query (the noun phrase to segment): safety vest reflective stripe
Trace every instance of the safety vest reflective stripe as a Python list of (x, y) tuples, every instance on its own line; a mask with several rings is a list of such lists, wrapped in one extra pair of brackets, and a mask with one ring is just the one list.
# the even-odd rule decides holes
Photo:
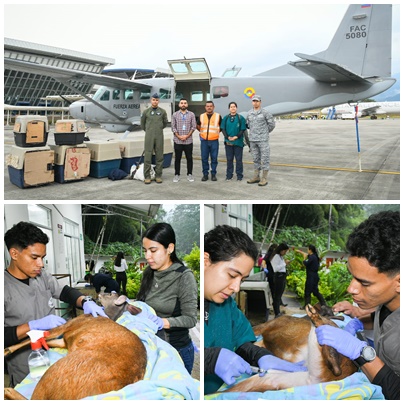
[(213, 114), (210, 119), (210, 121), (206, 113), (205, 113), (200, 116), (201, 125), (200, 134), (200, 135), (203, 139), (208, 140), (215, 140), (219, 139), (220, 128), (219, 123), (220, 119), (220, 115), (217, 113), (213, 113)]

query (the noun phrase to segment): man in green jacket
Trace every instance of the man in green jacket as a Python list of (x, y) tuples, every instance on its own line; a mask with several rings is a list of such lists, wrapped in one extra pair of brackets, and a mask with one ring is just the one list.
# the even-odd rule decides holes
[(144, 184), (151, 184), (151, 177), (150, 173), (153, 151), (154, 150), (156, 160), (155, 175), (156, 183), (162, 183), (162, 176), (164, 153), (164, 137), (163, 130), (167, 124), (168, 120), (166, 111), (158, 106), (159, 102), (159, 95), (156, 93), (151, 96), (151, 107), (150, 107), (144, 111), (141, 117), (141, 129), (145, 131), (144, 156)]

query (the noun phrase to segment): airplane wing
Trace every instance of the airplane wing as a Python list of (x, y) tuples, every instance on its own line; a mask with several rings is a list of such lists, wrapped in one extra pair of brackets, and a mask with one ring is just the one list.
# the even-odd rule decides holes
[(80, 71), (66, 69), (40, 64), (13, 59), (8, 58), (4, 58), (4, 68), (33, 74), (37, 74), (51, 77), (57, 81), (64, 83), (69, 81), (109, 86), (119, 89), (124, 89), (142, 90), (149, 89), (151, 86), (134, 81), (110, 76)]
[(380, 108), (382, 107), (379, 105), (374, 105), (374, 106), (366, 108), (364, 108), (361, 110), (362, 116), (367, 116), (375, 114), (378, 112), (381, 113)]
[(289, 64), (318, 81), (332, 83), (352, 81), (366, 83), (369, 81), (364, 78), (351, 71), (345, 67), (325, 60), (313, 55), (308, 55), (300, 53), (294, 54), (304, 60), (292, 62), (288, 62)]

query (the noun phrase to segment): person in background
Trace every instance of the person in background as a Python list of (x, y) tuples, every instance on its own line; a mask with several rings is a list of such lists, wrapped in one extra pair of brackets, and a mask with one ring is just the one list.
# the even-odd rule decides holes
[[(48, 236), (36, 226), (27, 222), (20, 222), (5, 232), (4, 240), (10, 256), (10, 264), (4, 273), (4, 346), (8, 347), (16, 344), (29, 337), (26, 333), (32, 330), (49, 330), (65, 323), (65, 319), (55, 314), (54, 298), (84, 310), (84, 314), (107, 317), (102, 308), (96, 304), (92, 298), (85, 296), (80, 292), (72, 287), (59, 285), (57, 279), (44, 269), (44, 258), (46, 254), (46, 246), (49, 241)], [(5, 362), (10, 379), (10, 387), (17, 385), (29, 374), (28, 357), (31, 351), (30, 346), (8, 356)]]
[(119, 286), (116, 280), (113, 279), (111, 275), (104, 274), (102, 273), (97, 273), (94, 275), (90, 274), (86, 274), (84, 278), (86, 282), (87, 282), (94, 286), (96, 293), (100, 293), (102, 287), (105, 287), (104, 293), (110, 293), (112, 292), (119, 293)]
[(194, 361), (194, 347), (188, 330), (197, 324), (197, 310), (198, 292), (196, 280), (191, 270), (185, 267), (176, 254), (175, 246), (176, 242), (175, 233), (171, 225), (164, 223), (156, 223), (147, 229), (143, 238), (143, 249), (148, 265), (144, 271), (139, 292), (136, 299), (145, 302), (155, 310), (156, 316), (149, 316), (157, 325), (159, 330), (157, 335), (171, 344), (179, 353), (187, 370), (191, 374)]
[(304, 296), (305, 301), (304, 306), (300, 307), (300, 309), (304, 310), (306, 305), (311, 303), (311, 294), (313, 294), (319, 301), (321, 305), (327, 305), (324, 298), (319, 291), (318, 284), (319, 286), (319, 277), (318, 273), (320, 264), (320, 259), (318, 255), (316, 247), (313, 245), (309, 245), (308, 249), (308, 253), (305, 253), (300, 250), (295, 250), (296, 252), (301, 254), (304, 258), (303, 264), (305, 265), (306, 269), (306, 278)]
[(266, 275), (270, 290), (272, 299), (272, 302), (274, 302), (275, 292), (275, 285), (274, 276), (275, 276), (273, 268), (270, 261), (270, 258), (272, 254), (275, 250), (277, 248), (278, 244), (274, 243), (269, 246), (269, 247), (262, 261), (261, 266), (263, 269)]
[(243, 163), (244, 133), (246, 129), (246, 123), (245, 118), (241, 115), (237, 114), (237, 106), (236, 102), (229, 102), (229, 114), (224, 117), (221, 124), (221, 128), (224, 138), (225, 149), (227, 162), (226, 181), (230, 181), (233, 177), (234, 169), (234, 158), (236, 161), (236, 174), (238, 182), (243, 180)]
[(116, 280), (118, 284), (118, 288), (119, 288), (117, 292), (126, 295), (127, 276), (126, 271), (128, 267), (126, 260), (125, 260), (123, 252), (119, 251), (117, 255), (114, 262), (114, 269), (116, 272)]
[(193, 150), (193, 139), (192, 135), (196, 128), (196, 119), (194, 113), (188, 110), (188, 101), (183, 97), (179, 102), (179, 110), (172, 115), (171, 125), (174, 136), (175, 168), (175, 175), (173, 181), (176, 183), (180, 181), (180, 174), (182, 154), (184, 151), (187, 162), (187, 178), (189, 182), (194, 182), (193, 174), (193, 158), (192, 154)]
[(224, 382), (229, 385), (234, 383), (236, 378), (244, 373), (252, 374), (251, 366), (257, 366), (263, 370), (274, 369), (293, 372), (307, 370), (299, 363), (292, 363), (275, 357), (266, 349), (255, 345), (256, 338), (250, 323), (244, 315), (238, 308), (232, 295), (239, 292), (242, 281), (248, 277), (258, 255), (258, 251), (256, 246), (249, 236), (237, 228), (226, 225), (220, 225), (206, 233), (204, 239), (204, 374), (204, 394), (210, 394), (216, 392)]
[(282, 300), (282, 296), (286, 286), (286, 266), (290, 261), (284, 259), (285, 254), (289, 251), (289, 246), (285, 243), (281, 243), (273, 252), (270, 258), (270, 262), (273, 268), (274, 272), (274, 296), (273, 305), (275, 318), (281, 316), (280, 307)]
[(220, 114), (214, 112), (214, 103), (208, 100), (205, 104), (205, 112), (197, 119), (197, 128), (200, 133), (202, 168), (203, 174), (202, 181), (207, 181), (209, 172), (209, 155), (211, 159), (211, 181), (218, 181), (216, 176), (217, 172), (219, 145), (219, 138), (221, 122), (222, 119)]
[(275, 122), (273, 116), (266, 110), (261, 107), (261, 97), (258, 95), (253, 95), (252, 100), (253, 108), (248, 112), (246, 121), (249, 132), (250, 149), (254, 164), (254, 177), (247, 181), (248, 184), (253, 184), (258, 183), (259, 186), (264, 186), (268, 184), (267, 179), (270, 166), (270, 154), (269, 135), (275, 127)]
[(349, 254), (347, 267), (353, 278), (347, 290), (361, 310), (376, 310), (367, 317), (373, 318), (374, 340), (374, 348), (365, 341), (356, 337), (356, 332), (364, 328), (369, 321), (362, 322), (356, 318), (350, 321), (344, 329), (338, 329), (327, 325), (316, 328), (317, 339), (320, 345), (329, 345), (352, 360), (363, 372), (373, 384), (381, 386), (385, 399), (400, 400), (400, 212), (387, 211), (372, 215), (355, 229), (348, 238), (346, 248)]
[(144, 184), (151, 184), (151, 174), (150, 174), (153, 151), (154, 151), (156, 160), (155, 173), (155, 179), (156, 183), (162, 183), (162, 178), (164, 155), (164, 135), (163, 131), (168, 122), (167, 114), (165, 110), (159, 106), (159, 94), (156, 93), (151, 96), (151, 106), (144, 111), (141, 116), (141, 129), (145, 131), (144, 154)]

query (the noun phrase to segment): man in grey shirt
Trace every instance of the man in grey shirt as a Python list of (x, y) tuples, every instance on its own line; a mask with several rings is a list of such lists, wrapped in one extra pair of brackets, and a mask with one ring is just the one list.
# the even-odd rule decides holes
[(261, 97), (255, 94), (252, 98), (253, 108), (248, 112), (246, 120), (249, 131), (250, 149), (254, 164), (254, 177), (246, 181), (250, 184), (258, 183), (259, 186), (264, 186), (268, 184), (267, 180), (270, 164), (269, 132), (272, 132), (275, 127), (273, 115), (266, 110), (261, 108)]

